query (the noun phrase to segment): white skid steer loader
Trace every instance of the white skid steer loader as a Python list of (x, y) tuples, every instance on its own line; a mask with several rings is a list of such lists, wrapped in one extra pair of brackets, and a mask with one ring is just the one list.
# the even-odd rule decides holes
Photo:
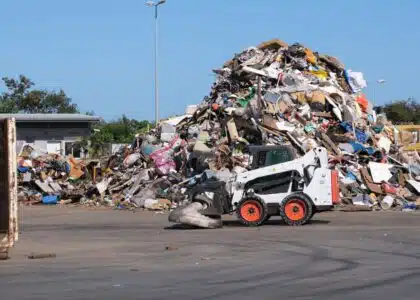
[[(281, 216), (286, 224), (294, 226), (302, 225), (308, 222), (316, 213), (330, 210), (340, 201), (338, 177), (338, 171), (328, 169), (328, 154), (325, 148), (321, 147), (313, 149), (300, 158), (295, 159), (290, 150), (285, 146), (259, 146), (254, 149), (252, 165), (254, 169), (233, 176), (226, 183), (213, 177), (204, 179), (189, 192), (192, 203), (185, 207), (176, 208), (169, 216), (169, 222), (182, 223), (201, 227), (216, 228), (222, 226), (222, 215), (235, 213), (242, 224), (249, 226), (260, 226), (272, 216)], [(279, 163), (274, 160), (268, 161), (267, 155), (274, 152), (284, 160)]]

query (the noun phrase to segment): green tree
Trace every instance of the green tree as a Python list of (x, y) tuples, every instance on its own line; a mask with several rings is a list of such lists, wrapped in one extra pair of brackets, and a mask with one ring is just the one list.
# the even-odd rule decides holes
[(415, 99), (411, 98), (412, 99), (395, 101), (391, 103), (387, 104), (382, 107), (387, 116), (387, 118), (395, 124), (412, 123), (416, 124), (420, 124), (420, 104)]
[(56, 91), (52, 91), (33, 89), (34, 83), (28, 78), (21, 74), (18, 79), (3, 77), (2, 80), (7, 89), (8, 90), (0, 95), (0, 113), (79, 113), (79, 109), (65, 93), (63, 90)]
[(134, 139), (135, 134), (140, 133), (144, 133), (151, 128), (152, 124), (148, 121), (138, 121), (134, 119), (130, 119), (126, 116), (124, 114), (121, 118), (107, 122), (103, 122), (96, 125), (94, 127), (92, 135), (88, 139), (90, 146), (90, 152), (92, 156), (100, 156), (103, 154), (102, 151), (106, 145), (110, 143), (114, 143), (131, 144)]
[(147, 121), (138, 121), (134, 119), (130, 119), (124, 115), (118, 119), (104, 124), (100, 129), (112, 134), (112, 140), (109, 142), (120, 143), (131, 143), (134, 138), (135, 134), (139, 133), (143, 133), (147, 131), (151, 124)]

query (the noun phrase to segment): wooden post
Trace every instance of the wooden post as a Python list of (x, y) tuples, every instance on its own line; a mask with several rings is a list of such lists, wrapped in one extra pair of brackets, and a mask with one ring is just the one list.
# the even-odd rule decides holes
[(18, 238), (17, 193), (17, 171), (16, 148), (16, 135), (15, 118), (10, 119), (5, 119), (1, 120), (0, 131), (0, 215), (0, 259), (7, 259), (9, 255), (9, 251), (14, 245)]

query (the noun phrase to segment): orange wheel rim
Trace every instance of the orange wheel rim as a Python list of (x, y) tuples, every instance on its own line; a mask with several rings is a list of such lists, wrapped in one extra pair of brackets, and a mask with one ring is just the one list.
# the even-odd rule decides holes
[(304, 218), (306, 214), (306, 208), (305, 203), (301, 200), (290, 200), (285, 206), (285, 214), (290, 220), (294, 221), (298, 221)]
[(261, 206), (256, 202), (252, 201), (244, 203), (241, 207), (240, 212), (243, 219), (248, 222), (255, 222), (259, 220), (261, 218), (262, 212)]

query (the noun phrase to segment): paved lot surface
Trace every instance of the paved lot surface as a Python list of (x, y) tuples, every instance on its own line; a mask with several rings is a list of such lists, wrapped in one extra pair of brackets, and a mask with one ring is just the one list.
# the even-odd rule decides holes
[[(286, 227), (280, 220), (272, 220), (268, 225), (257, 228), (243, 228), (230, 217), (224, 228), (219, 230), (197, 230), (164, 229), (169, 225), (166, 215), (144, 212), (112, 211), (38, 206), (21, 208), (21, 233), (19, 242), (13, 250), (11, 259), (0, 263), (0, 287), (3, 295), (0, 299), (85, 299), (151, 299), (320, 299), (324, 300), (333, 299), (382, 299), (420, 299), (420, 213), (386, 212), (361, 212), (355, 213), (334, 212), (317, 215), (312, 224), (299, 228)], [(58, 257), (33, 260), (26, 257), (32, 253), (55, 253)]]

